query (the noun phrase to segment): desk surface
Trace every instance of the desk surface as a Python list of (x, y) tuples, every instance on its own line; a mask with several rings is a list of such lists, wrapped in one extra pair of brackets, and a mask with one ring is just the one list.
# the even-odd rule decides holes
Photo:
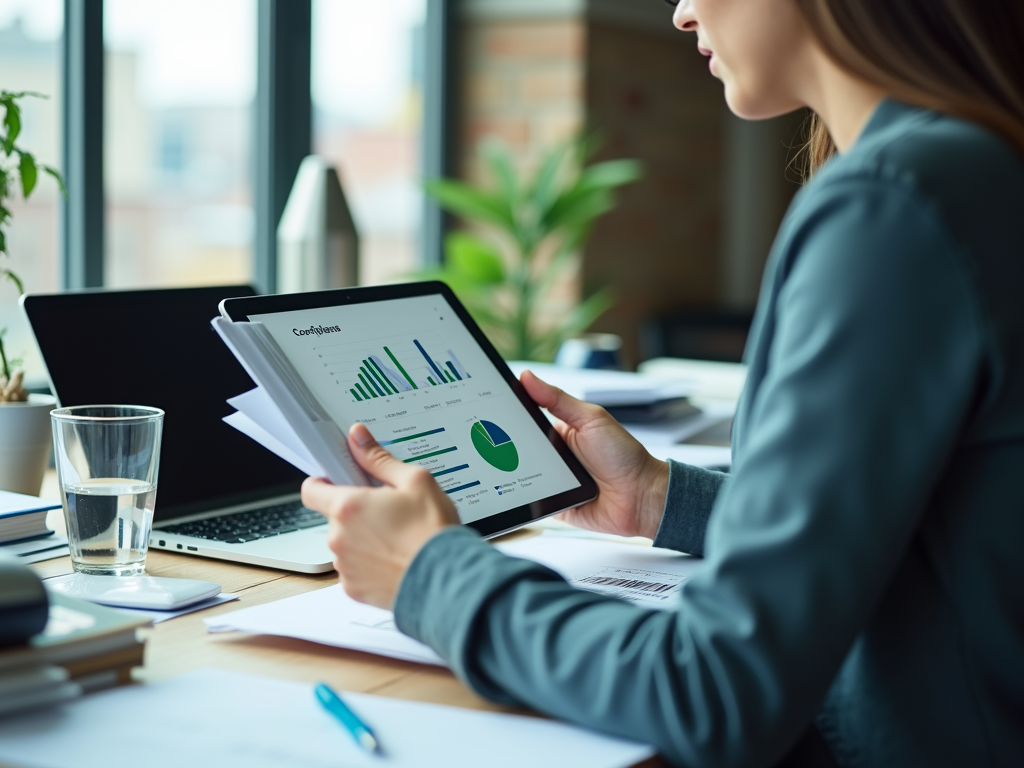
[[(142, 631), (146, 638), (145, 665), (135, 675), (141, 681), (156, 681), (208, 666), (313, 683), (323, 681), (344, 690), (493, 711), (519, 711), (490, 703), (470, 691), (447, 669), (422, 665), (281, 637), (227, 633), (207, 633), (203, 619), (329, 586), (337, 581), (337, 574), (307, 575), (153, 550), (147, 556), (147, 571), (150, 575), (199, 579), (220, 583), (225, 592), (239, 594), (239, 600), (162, 622)], [(69, 556), (34, 564), (34, 568), (44, 578), (73, 572)], [(47, 498), (60, 498), (52, 470), (47, 476), (41, 495)], [(48, 519), (52, 527), (63, 530), (63, 516), (58, 509)], [(643, 768), (656, 768), (665, 764), (657, 758), (642, 763)]]

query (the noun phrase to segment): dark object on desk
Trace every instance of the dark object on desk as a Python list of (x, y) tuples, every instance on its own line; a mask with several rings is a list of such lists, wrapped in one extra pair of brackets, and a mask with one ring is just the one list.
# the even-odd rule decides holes
[(679, 397), (660, 400), (644, 404), (605, 406), (606, 410), (619, 422), (625, 424), (645, 424), (671, 421), (699, 413), (699, 409), (691, 403), (688, 397)]
[(649, 318), (642, 326), (640, 332), (640, 350), (642, 359), (670, 357), (728, 362), (741, 362), (753, 318), (751, 314), (720, 311), (696, 311)]
[[(21, 299), (61, 406), (97, 403), (131, 403), (157, 407), (166, 411), (160, 461), (160, 477), (150, 547), (307, 572), (330, 571), (333, 557), (322, 534), (310, 528), (278, 529), (273, 539), (253, 545), (243, 533), (228, 539), (167, 532), (165, 526), (201, 514), (209, 520), (236, 512), (243, 519), (249, 511), (297, 502), (304, 475), (222, 421), (232, 410), (225, 400), (253, 387), (253, 383), (209, 325), (222, 299), (256, 295), (251, 286), (128, 291), (90, 291), (49, 295), (29, 295)], [(217, 528), (238, 529), (248, 520), (237, 519)], [(103, 350), (116, 350), (115, 364)], [(326, 520), (317, 515), (316, 522), (325, 526)]]
[(27, 566), (0, 553), (0, 648), (23, 644), (44, 630), (47, 622), (49, 603), (47, 594), (38, 575)]
[[(144, 644), (137, 639), (135, 630), (149, 623), (149, 618), (142, 619), (111, 609), (45, 591), (38, 577), (23, 565), (17, 564), (34, 578), (34, 588), (42, 592), (42, 622), (34, 615), (31, 636), (21, 638), (19, 645), (0, 650), (0, 717), (19, 714), (31, 708), (50, 706), (77, 698), (83, 694), (131, 682), (131, 669), (143, 664)], [(0, 573), (0, 589), (7, 588), (8, 573)], [(0, 615), (0, 628), (7, 627), (6, 616)]]

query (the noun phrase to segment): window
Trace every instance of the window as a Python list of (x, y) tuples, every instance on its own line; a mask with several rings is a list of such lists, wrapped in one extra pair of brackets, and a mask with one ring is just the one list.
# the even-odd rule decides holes
[(314, 150), (336, 165), (360, 234), (360, 283), (371, 284), (397, 279), (418, 266), (418, 242), (422, 203), (420, 165), (426, 0), (392, 0), (368, 3), (361, 0), (313, 0), (312, 87), (314, 110)]
[[(23, 129), (18, 143), (44, 163), (59, 168), (61, 163), (61, 38), (63, 27), (63, 3), (59, 0), (0, 0), (0, 89), (11, 91), (35, 91), (49, 96), (47, 100), (27, 98), (23, 102)], [(19, 194), (9, 203), (13, 215), (9, 230), (9, 266), (23, 279), (26, 290), (33, 292), (56, 291), (59, 287), (59, 241), (60, 195), (56, 185), (48, 176), (41, 175), (36, 189), (28, 202), (22, 201)], [(45, 375), (26, 323), (22, 319), (14, 286), (5, 281), (0, 284), (0, 329), (7, 329), (7, 350), (12, 356), (24, 359), (28, 383), (35, 387), (44, 383)]]
[(105, 284), (116, 287), (175, 286), (250, 282), (252, 273), (253, 211), (252, 176), (252, 114), (256, 85), (256, 0), (106, 0), (104, 11), (105, 77), (104, 154), (107, 213), (106, 226)]

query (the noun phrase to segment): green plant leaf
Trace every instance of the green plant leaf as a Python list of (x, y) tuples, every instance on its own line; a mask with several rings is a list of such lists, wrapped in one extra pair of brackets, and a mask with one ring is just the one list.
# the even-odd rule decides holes
[(545, 215), (545, 226), (552, 230), (561, 227), (586, 226), (594, 219), (614, 207), (614, 200), (610, 192), (606, 189), (590, 189), (577, 186), (560, 196)]
[(537, 172), (530, 196), (537, 212), (542, 216), (557, 196), (557, 184), (559, 172), (564, 164), (568, 148), (568, 144), (562, 143), (551, 150), (546, 154)]
[(63, 177), (55, 168), (45, 165), (39, 166), (56, 181), (63, 196), (66, 198), (68, 193), (66, 187)]
[(613, 188), (637, 181), (643, 174), (643, 166), (639, 161), (631, 160), (613, 160), (592, 165), (583, 170), (580, 176), (579, 185), (591, 188)]
[(445, 243), (446, 259), (450, 268), (484, 285), (494, 285), (505, 281), (505, 268), (501, 257), (490, 244), (471, 234), (464, 232), (454, 232), (447, 237)]
[(37, 182), (38, 174), (38, 169), (35, 160), (29, 152), (19, 151), (19, 168), (23, 197), (27, 200), (34, 189)]
[(507, 202), (497, 196), (477, 190), (464, 183), (445, 179), (425, 181), (424, 187), (426, 192), (437, 200), (446, 210), (471, 220), (479, 220), (496, 225), (510, 232), (515, 231), (515, 221)]
[(2, 143), (5, 154), (9, 156), (14, 148), (14, 144), (21, 130), (20, 109), (15, 100), (19, 94), (8, 94), (4, 98), (0, 98), (0, 102), (5, 108), (4, 124), (6, 131), (6, 135)]
[(512, 209), (519, 197), (519, 182), (507, 146), (502, 142), (492, 139), (484, 143), (482, 151), (485, 160), (496, 180), (507, 203)]
[(0, 231), (0, 254), (7, 254), (6, 241), (6, 235), (1, 228)]
[(19, 295), (25, 293), (23, 284), (21, 280), (14, 272), (6, 268), (4, 268), (0, 270), (0, 277), (4, 277), (14, 284), (17, 290)]

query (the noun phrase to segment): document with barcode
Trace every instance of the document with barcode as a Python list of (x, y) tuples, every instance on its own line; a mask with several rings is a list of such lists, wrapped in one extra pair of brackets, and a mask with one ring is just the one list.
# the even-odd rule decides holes
[[(676, 605), (681, 587), (703, 561), (674, 551), (636, 544), (628, 541), (553, 535), (548, 532), (499, 543), (495, 547), (511, 556), (535, 561), (556, 571), (575, 587), (596, 592), (646, 608), (670, 609)], [(398, 632), (391, 612), (357, 602), (348, 596), (338, 584), (321, 589), (205, 619), (209, 632), (236, 631), (284, 636), (426, 664), (443, 665), (443, 661), (432, 649)]]
[(648, 608), (669, 609), (675, 605), (682, 585), (703, 561), (674, 551), (618, 541), (562, 536), (546, 530), (543, 535), (500, 544), (499, 548), (507, 554), (538, 562), (556, 571), (575, 587), (603, 594)]

